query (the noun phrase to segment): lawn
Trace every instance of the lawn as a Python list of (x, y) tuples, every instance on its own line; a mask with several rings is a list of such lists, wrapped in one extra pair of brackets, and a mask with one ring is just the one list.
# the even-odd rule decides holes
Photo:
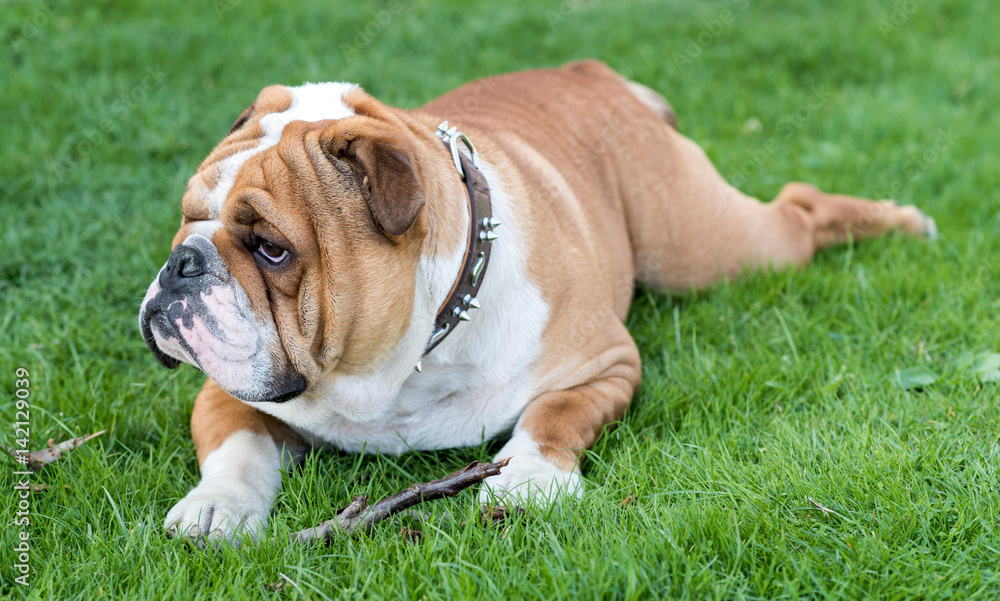
[[(30, 526), (12, 525), (19, 509), (14, 461), (0, 468), (3, 597), (42, 599), (434, 599), (607, 598), (776, 599), (996, 599), (1000, 594), (1000, 357), (996, 333), (1000, 331), (1000, 111), (1000, 11), (987, 1), (860, 0), (832, 3), (779, 0), (494, 2), (259, 2), (224, 0), (202, 3), (8, 0), (0, 3), (0, 121), (5, 142), (0, 149), (0, 406), (7, 421), (0, 439), (14, 446), (16, 368), (28, 371), (31, 447), (104, 429), (108, 432), (29, 480), (46, 488), (30, 495)], [(286, 534), (327, 518), (357, 493), (379, 497), (492, 455), (497, 445), (394, 457), (317, 453), (286, 481), (265, 542), (255, 547), (194, 551), (160, 531), (164, 514), (199, 478), (187, 422), (201, 378), (193, 368), (160, 369), (140, 338), (135, 317), (145, 289), (168, 255), (186, 179), (261, 87), (271, 84), (347, 79), (397, 106), (415, 107), (466, 80), (506, 71), (559, 64), (589, 55), (666, 94), (678, 112), (681, 131), (700, 142), (723, 174), (753, 195), (771, 199), (786, 180), (801, 179), (831, 190), (916, 204), (936, 218), (943, 238), (932, 244), (899, 237), (823, 251), (808, 270), (753, 275), (677, 299), (639, 291), (628, 321), (645, 361), (643, 385), (621, 425), (601, 438), (584, 462), (587, 492), (583, 500), (486, 529), (478, 525), (474, 491), (428, 506), (456, 518), (450, 525), (423, 525), (424, 541), (413, 545), (389, 522), (365, 536), (314, 549), (286, 545)], [(30, 536), (29, 586), (14, 582), (21, 531)]]

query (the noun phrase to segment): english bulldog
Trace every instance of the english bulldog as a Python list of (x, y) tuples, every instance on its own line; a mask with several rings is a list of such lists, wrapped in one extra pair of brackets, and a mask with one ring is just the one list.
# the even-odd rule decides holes
[(743, 194), (724, 180), (698, 145), (677, 131), (673, 110), (661, 95), (590, 59), (565, 66), (492, 77), (462, 86), (415, 110), (393, 109), (350, 82), (266, 87), (192, 176), (181, 201), (182, 219), (169, 256), (141, 303), (141, 335), (156, 358), (169, 369), (188, 362), (209, 376), (194, 403), (191, 426), (202, 481), (169, 511), (164, 527), (178, 536), (232, 541), (262, 532), (286, 471), (314, 446), (380, 454), (470, 446), (499, 437), (507, 439), (496, 458), (512, 458), (501, 474), (485, 480), (479, 498), (514, 505), (544, 506), (583, 493), (580, 456), (606, 428), (621, 418), (640, 382), (640, 355), (624, 323), (636, 284), (666, 292), (700, 289), (746, 270), (804, 266), (820, 247), (897, 230), (920, 237), (934, 237), (934, 222), (915, 208), (823, 192), (805, 183), (788, 183), (769, 204)]

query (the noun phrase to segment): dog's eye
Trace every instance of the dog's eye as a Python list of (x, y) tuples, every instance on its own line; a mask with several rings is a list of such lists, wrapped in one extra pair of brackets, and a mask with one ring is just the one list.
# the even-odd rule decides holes
[(258, 253), (272, 263), (277, 264), (283, 261), (288, 255), (288, 251), (266, 240), (260, 240), (257, 250)]

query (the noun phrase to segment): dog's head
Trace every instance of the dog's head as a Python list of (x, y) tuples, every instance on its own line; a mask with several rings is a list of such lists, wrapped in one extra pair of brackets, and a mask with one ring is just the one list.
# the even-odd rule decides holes
[(192, 177), (182, 200), (182, 225), (173, 240), (173, 250), (142, 302), (139, 322), (146, 343), (162, 365), (172, 368), (185, 361), (201, 369), (229, 393), (246, 402), (283, 401), (301, 394), (333, 374), (369, 369), (388, 355), (409, 327), (420, 245), (427, 232), (420, 217), (425, 198), (414, 167), (414, 146), (405, 129), (394, 125), (390, 111), (358, 88), (348, 84), (311, 84), (296, 88), (273, 86), (264, 89)]

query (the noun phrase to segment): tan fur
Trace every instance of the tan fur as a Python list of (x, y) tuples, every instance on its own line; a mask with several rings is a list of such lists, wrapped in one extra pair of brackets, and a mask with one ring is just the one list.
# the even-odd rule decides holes
[[(385, 106), (359, 90), (346, 99), (361, 119), (353, 119), (345, 125), (370, 139), (385, 137), (388, 124), (397, 144), (415, 149), (412, 165), (428, 202), (413, 226), (403, 236), (379, 236), (359, 181), (336, 169), (322, 149), (345, 135), (343, 122), (294, 122), (288, 125), (279, 144), (250, 158), (241, 169), (237, 183), (230, 192), (221, 220), (228, 226), (217, 231), (212, 240), (261, 319), (274, 318), (289, 361), (318, 391), (332, 386), (338, 375), (369, 372), (392, 351), (409, 325), (416, 262), (429, 227), (438, 232), (428, 254), (446, 254), (465, 238), (463, 184), (454, 174), (450, 156), (432, 132), (413, 122), (404, 112)], [(185, 222), (173, 240), (175, 246), (188, 237), (191, 223), (204, 213), (205, 177), (214, 172), (219, 161), (251, 145), (249, 141), (262, 135), (258, 122), (267, 112), (285, 110), (289, 104), (274, 101), (281, 96), (271, 87), (263, 91), (247, 124), (223, 140), (192, 179), (183, 202)], [(270, 224), (278, 226), (284, 246), (295, 250), (298, 260), (286, 269), (260, 272), (247, 251), (239, 249), (252, 232)], [(229, 435), (248, 428), (240, 418), (225, 426), (229, 414), (204, 413), (198, 408), (216, 397), (199, 395), (193, 420), (222, 418), (223, 422), (212, 427), (213, 436), (195, 437), (200, 461), (219, 446)], [(279, 231), (272, 227), (266, 231), (273, 239)], [(309, 206), (288, 210), (304, 202)], [(258, 128), (248, 135), (244, 128)]]
[[(416, 264), (422, 254), (448, 255), (464, 238), (465, 196), (450, 157), (432, 131), (439, 121), (450, 119), (475, 141), (481, 155), (502, 174), (513, 209), (526, 226), (529, 277), (541, 290), (551, 312), (545, 329), (534, 394), (520, 421), (552, 464), (569, 471), (606, 425), (620, 419), (638, 386), (641, 372), (638, 352), (622, 321), (628, 313), (635, 280), (660, 290), (675, 291), (703, 287), (747, 269), (807, 264), (816, 249), (854, 236), (877, 236), (893, 228), (920, 235), (925, 225), (919, 211), (821, 192), (803, 184), (789, 184), (774, 203), (763, 204), (726, 184), (696, 143), (677, 133), (672, 109), (663, 98), (592, 60), (555, 69), (521, 72), (465, 85), (411, 113), (385, 106), (358, 89), (345, 99), (358, 116), (331, 122), (292, 122), (278, 145), (247, 160), (223, 210), (225, 227), (213, 240), (259, 313), (274, 316), (290, 364), (317, 390), (327, 390), (340, 374), (367, 373), (387, 357), (408, 328)], [(342, 149), (344, 137), (362, 137), (404, 149), (425, 202), (412, 227), (396, 236), (380, 225), (369, 182), (353, 175), (351, 163), (332, 161), (323, 149)], [(260, 416), (209, 383), (198, 398), (192, 423), (200, 460), (238, 430), (261, 431)], [(244, 126), (231, 133), (204, 162), (184, 198), (185, 220), (204, 218), (198, 200), (212, 184), (218, 161), (254, 144), (262, 115), (287, 107), (288, 97), (274, 87), (263, 90)], [(263, 275), (238, 248), (254, 229), (270, 222), (300, 258), (284, 268)]]
[(284, 444), (290, 448), (301, 449), (305, 447), (305, 443), (291, 428), (277, 420), (236, 399), (224, 391), (209, 378), (196, 398), (191, 420), (191, 430), (199, 464), (203, 463), (209, 454), (216, 449), (235, 432), (248, 431), (257, 434), (269, 434), (280, 445)]
[(265, 88), (259, 93), (257, 98), (251, 106), (253, 110), (243, 125), (226, 136), (203, 161), (199, 167), (198, 172), (208, 171), (220, 162), (238, 152), (254, 148), (263, 132), (259, 121), (268, 114), (284, 112), (292, 105), (293, 97), (284, 86), (273, 85)]
[(648, 88), (629, 82), (601, 63), (582, 60), (559, 69), (530, 71), (491, 78), (490, 82), (472, 82), (428, 104), (421, 110), (453, 118), (514, 183), (512, 197), (526, 199), (523, 209), (531, 226), (532, 280), (539, 282), (553, 312), (546, 330), (537, 397), (520, 420), (553, 463), (572, 467), (580, 452), (591, 445), (603, 426), (620, 418), (640, 381), (639, 355), (623, 324), (636, 280), (660, 290), (680, 291), (707, 286), (746, 269), (806, 264), (819, 246), (846, 239), (848, 229), (858, 234), (868, 219), (867, 235), (879, 235), (894, 227), (919, 235), (925, 226), (919, 211), (827, 194), (800, 184), (788, 186), (775, 204), (762, 204), (727, 184), (697, 145), (675, 131), (676, 119), (666, 100), (656, 102)]

